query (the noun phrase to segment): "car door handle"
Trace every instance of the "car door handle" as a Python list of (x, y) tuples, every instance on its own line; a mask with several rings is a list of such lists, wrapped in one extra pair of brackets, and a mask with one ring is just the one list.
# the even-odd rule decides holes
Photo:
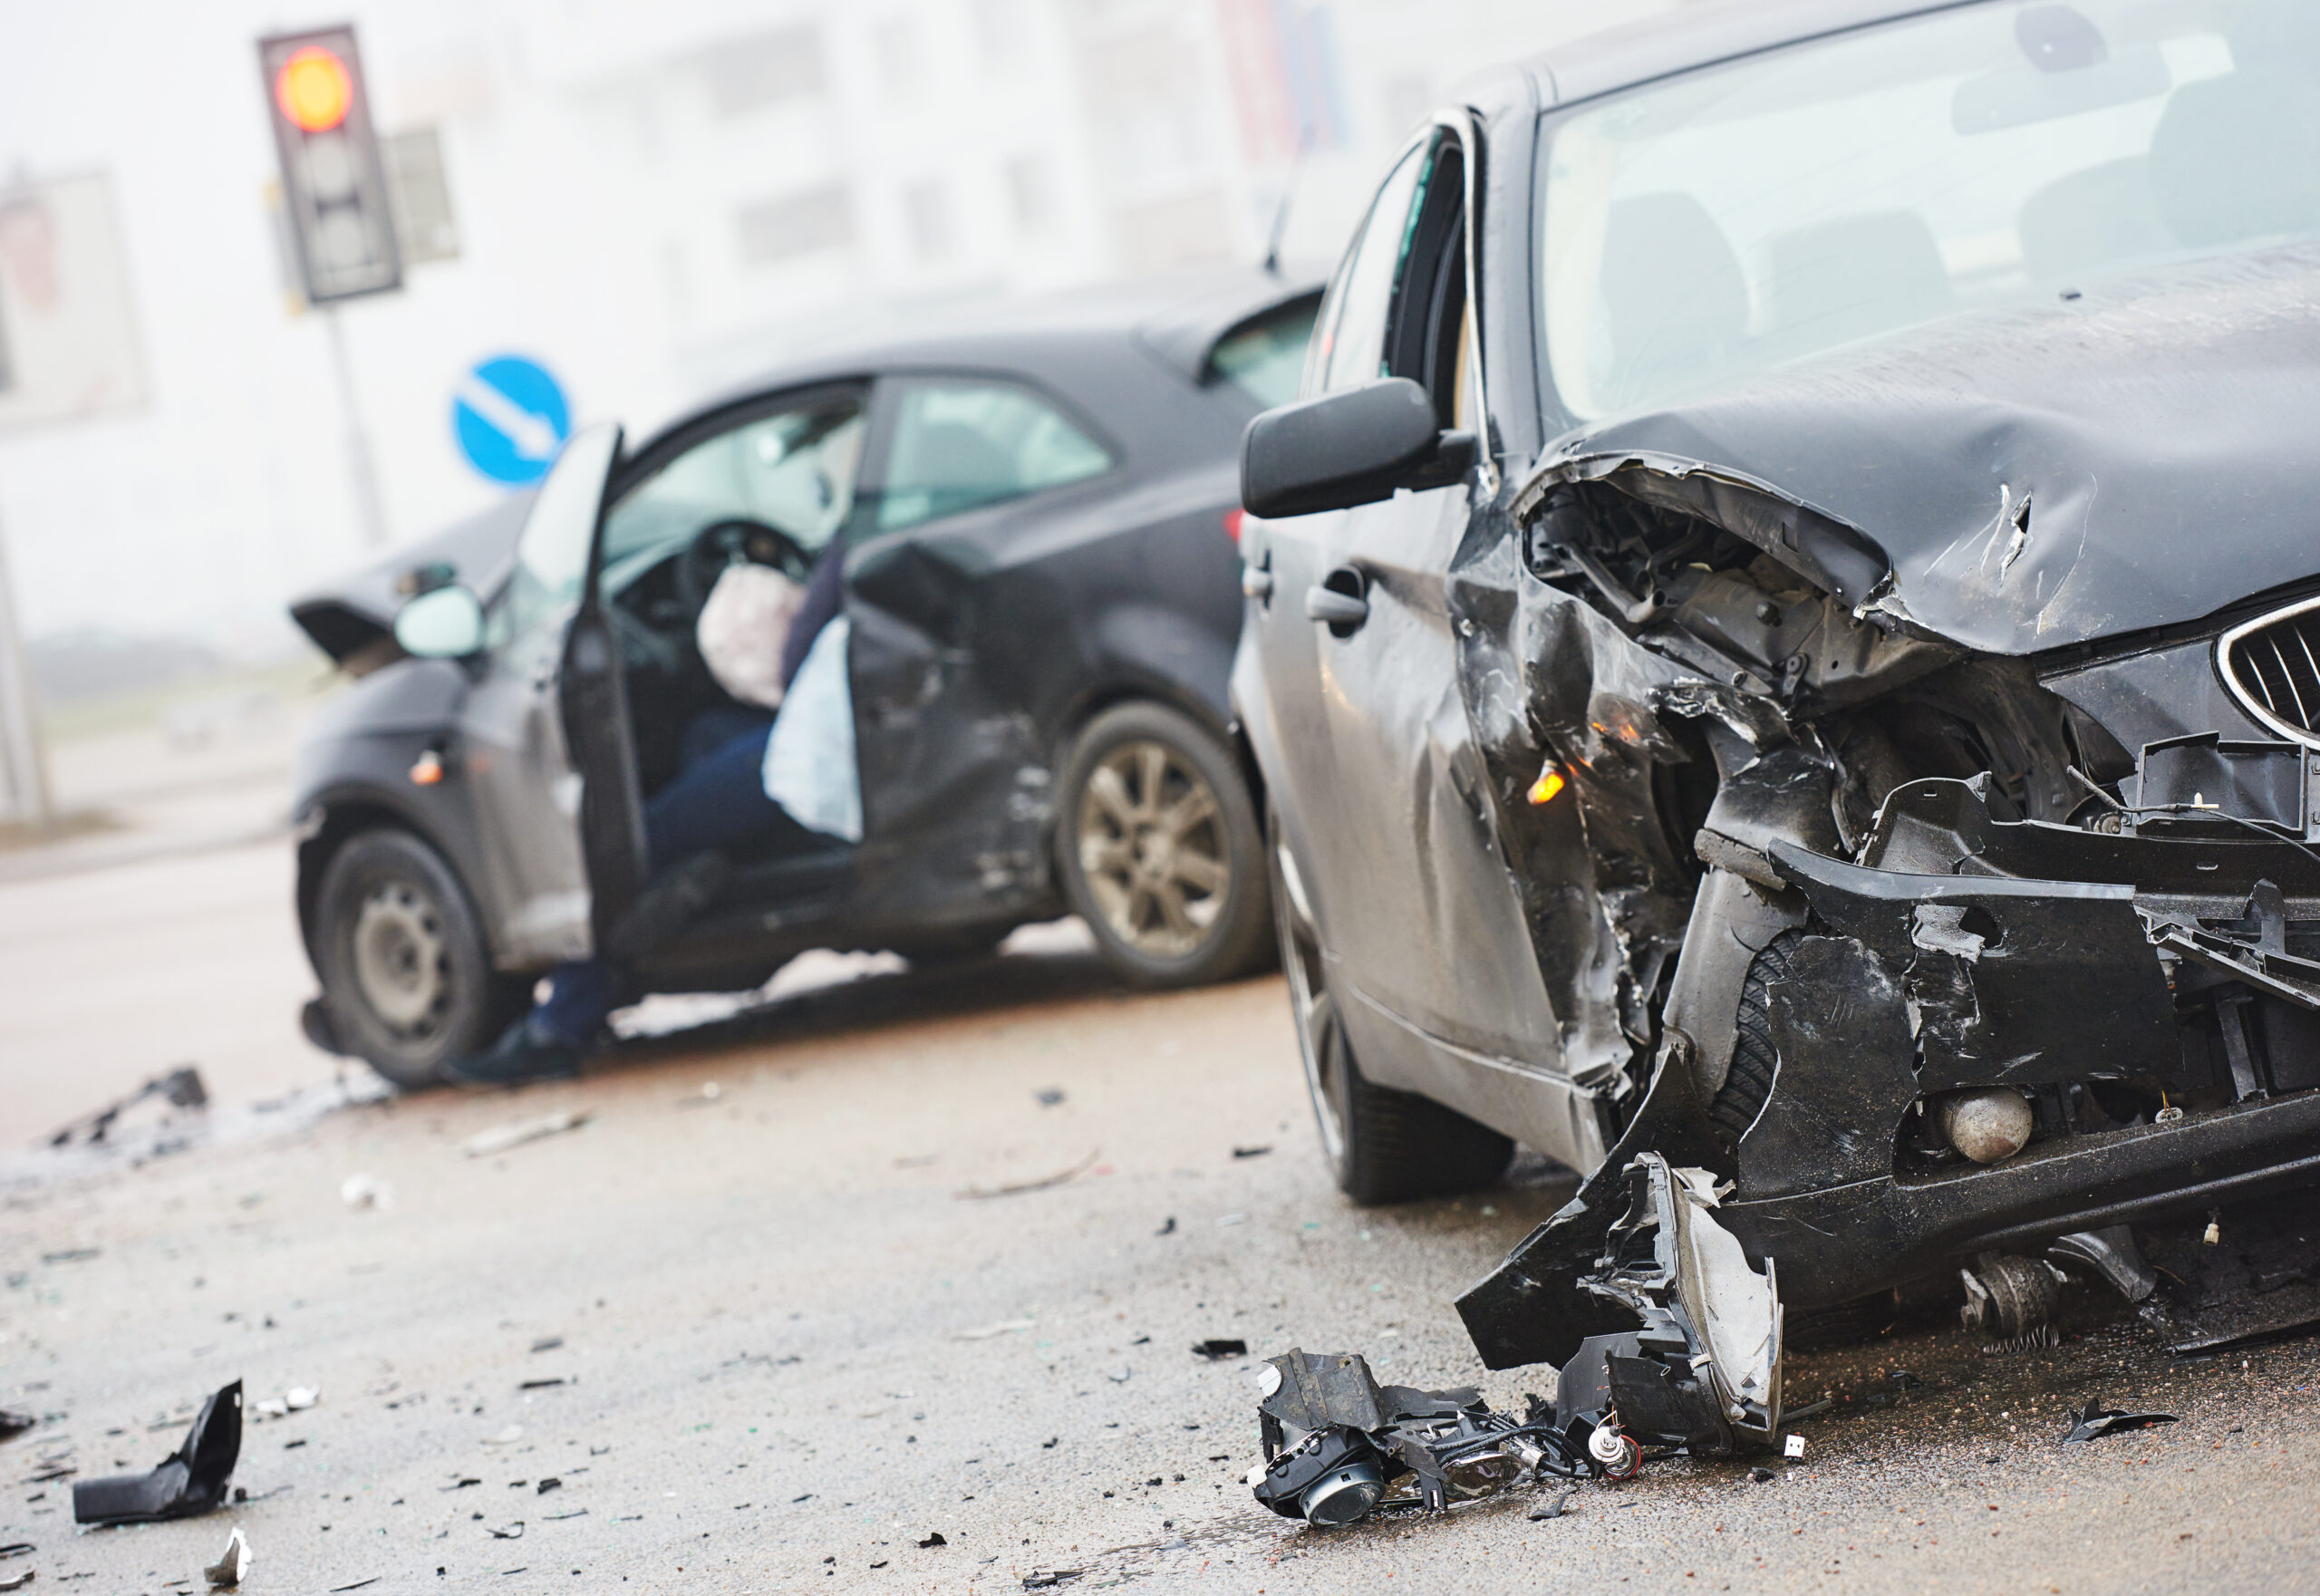
[(1246, 566), (1242, 573), (1241, 586), (1245, 596), (1261, 600), (1269, 600), (1274, 590), (1274, 576), (1269, 569), (1257, 566)]
[(1324, 586), (1317, 585), (1309, 588), (1306, 597), (1306, 613), (1310, 620), (1337, 626), (1358, 627), (1368, 618), (1369, 607), (1365, 598)]

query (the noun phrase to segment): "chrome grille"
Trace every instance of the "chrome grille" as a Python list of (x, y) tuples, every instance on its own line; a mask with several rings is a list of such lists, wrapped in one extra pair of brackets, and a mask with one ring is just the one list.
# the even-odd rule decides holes
[(2221, 674), (2231, 692), (2254, 716), (2284, 736), (2320, 748), (2320, 599), (2313, 599), (2227, 632), (2218, 646)]

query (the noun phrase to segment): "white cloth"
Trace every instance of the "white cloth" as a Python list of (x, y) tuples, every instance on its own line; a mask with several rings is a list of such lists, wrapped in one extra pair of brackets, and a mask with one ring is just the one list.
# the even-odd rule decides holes
[(802, 827), (853, 844), (862, 841), (863, 816), (848, 670), (849, 621), (843, 614), (828, 622), (813, 643), (797, 672), (768, 738), (762, 769), (766, 794)]
[(787, 636), (805, 600), (805, 588), (782, 573), (765, 566), (745, 561), (730, 564), (721, 572), (698, 617), (695, 640), (701, 657), (718, 684), (736, 701), (778, 710), (785, 697), (780, 674)]

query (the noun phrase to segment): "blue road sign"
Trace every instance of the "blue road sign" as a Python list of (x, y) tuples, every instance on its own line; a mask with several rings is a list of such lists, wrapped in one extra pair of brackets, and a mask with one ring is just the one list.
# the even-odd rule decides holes
[(461, 378), (453, 396), (452, 414), (456, 436), (468, 460), (478, 471), (495, 481), (517, 486), (533, 484), (546, 475), (572, 429), (567, 401), (556, 380), (539, 363), (520, 356), (502, 355), (480, 362)]

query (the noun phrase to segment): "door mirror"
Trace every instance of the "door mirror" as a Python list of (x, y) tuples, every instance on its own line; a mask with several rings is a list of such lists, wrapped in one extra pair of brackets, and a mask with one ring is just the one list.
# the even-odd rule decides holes
[(1476, 443), (1472, 434), (1440, 430), (1433, 401), (1422, 385), (1406, 378), (1388, 378), (1267, 411), (1251, 422), (1244, 435), (1242, 464), (1242, 502), (1249, 514), (1275, 519), (1389, 499), (1397, 489), (1442, 487), (1460, 479), (1474, 464)]
[(396, 614), (393, 624), (393, 637), (407, 654), (425, 658), (464, 658), (479, 652), (484, 643), (485, 615), (478, 599), (466, 587), (454, 585), (440, 587), (411, 599)]

